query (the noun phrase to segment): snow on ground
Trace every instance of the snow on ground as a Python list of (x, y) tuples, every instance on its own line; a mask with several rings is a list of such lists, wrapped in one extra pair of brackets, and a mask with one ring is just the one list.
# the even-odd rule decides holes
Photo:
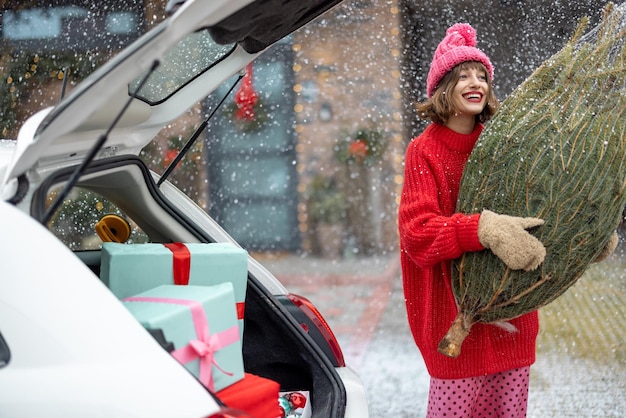
[(600, 364), (596, 361), (580, 359), (561, 354), (539, 355), (536, 363), (531, 369), (531, 386), (529, 400), (529, 418), (552, 417), (582, 417), (589, 418), (602, 417), (621, 418), (626, 417), (626, 377), (624, 364), (619, 365)]
[[(555, 418), (566, 417), (591, 418), (599, 417), (626, 418), (626, 366), (624, 362), (614, 363), (574, 357), (562, 352), (550, 353), (538, 352), (536, 364), (531, 367), (531, 381), (528, 411), (528, 418)], [(404, 313), (403, 298), (400, 286), (394, 286), (387, 309), (379, 324), (375, 338), (369, 346), (358, 371), (366, 386), (369, 398), (370, 416), (375, 418), (384, 417), (405, 418), (426, 417), (429, 378), (419, 353), (410, 335)]]
[[(429, 384), (429, 377), (408, 328), (399, 271), (390, 268), (394, 255), (377, 259), (327, 260), (309, 260), (296, 257), (270, 261), (265, 263), (292, 291), (308, 297), (324, 315), (338, 338), (347, 361), (360, 375), (367, 391), (371, 417), (418, 418), (425, 417)], [(622, 257), (618, 260), (590, 269), (594, 274), (584, 277), (564, 295), (540, 311), (541, 330), (538, 342), (537, 363), (532, 366), (528, 418), (590, 417), (619, 418), (626, 417), (626, 288)]]

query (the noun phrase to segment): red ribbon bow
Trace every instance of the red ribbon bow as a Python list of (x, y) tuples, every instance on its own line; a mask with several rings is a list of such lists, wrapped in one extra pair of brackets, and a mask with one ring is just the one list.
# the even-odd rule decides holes
[(189, 250), (185, 244), (177, 242), (175, 243), (162, 244), (173, 253), (173, 270), (174, 284), (179, 285), (188, 285), (189, 281), (191, 261), (191, 255)]
[[(173, 276), (175, 285), (188, 285), (190, 278), (191, 254), (188, 248), (185, 244), (178, 242), (162, 244), (171, 251), (173, 255)], [(237, 314), (237, 318), (243, 321), (245, 306), (243, 302), (237, 302), (236, 304)]]

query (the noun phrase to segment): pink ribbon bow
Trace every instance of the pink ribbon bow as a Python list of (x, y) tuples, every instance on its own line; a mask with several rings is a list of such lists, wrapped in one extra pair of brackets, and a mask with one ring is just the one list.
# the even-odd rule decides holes
[(240, 339), (238, 326), (236, 325), (218, 333), (209, 334), (209, 325), (202, 305), (198, 301), (169, 298), (151, 297), (130, 297), (122, 300), (132, 302), (142, 302), (165, 303), (184, 305), (190, 308), (197, 339), (192, 340), (185, 346), (175, 350), (171, 354), (174, 358), (183, 364), (199, 359), (199, 381), (212, 391), (214, 391), (214, 380), (212, 370), (213, 366), (226, 375), (231, 376), (234, 374), (222, 369), (217, 363), (214, 357), (215, 353), (225, 347), (236, 342)]

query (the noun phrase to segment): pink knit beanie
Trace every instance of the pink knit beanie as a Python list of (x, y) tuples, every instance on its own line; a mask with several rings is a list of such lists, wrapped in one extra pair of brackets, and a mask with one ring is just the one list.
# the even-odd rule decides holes
[(493, 67), (489, 59), (485, 53), (476, 48), (476, 33), (473, 27), (465, 23), (457, 23), (448, 29), (445, 36), (436, 49), (427, 78), (427, 94), (429, 99), (431, 97), (440, 82), (447, 73), (458, 64), (469, 61), (477, 61), (483, 63), (493, 81)]

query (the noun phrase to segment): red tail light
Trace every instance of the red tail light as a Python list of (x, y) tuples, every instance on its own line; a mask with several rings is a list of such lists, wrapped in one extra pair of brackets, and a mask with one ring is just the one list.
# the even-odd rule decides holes
[[(326, 321), (314, 305), (305, 297), (293, 294), (288, 294), (287, 296), (291, 302), (301, 310), (315, 325), (326, 341), (339, 367), (345, 367), (345, 362), (343, 354), (339, 344), (334, 334)], [(305, 331), (309, 332), (304, 324)]]
[(204, 418), (256, 418), (244, 412), (237, 410), (226, 408), (222, 409), (220, 409), (220, 411)]

